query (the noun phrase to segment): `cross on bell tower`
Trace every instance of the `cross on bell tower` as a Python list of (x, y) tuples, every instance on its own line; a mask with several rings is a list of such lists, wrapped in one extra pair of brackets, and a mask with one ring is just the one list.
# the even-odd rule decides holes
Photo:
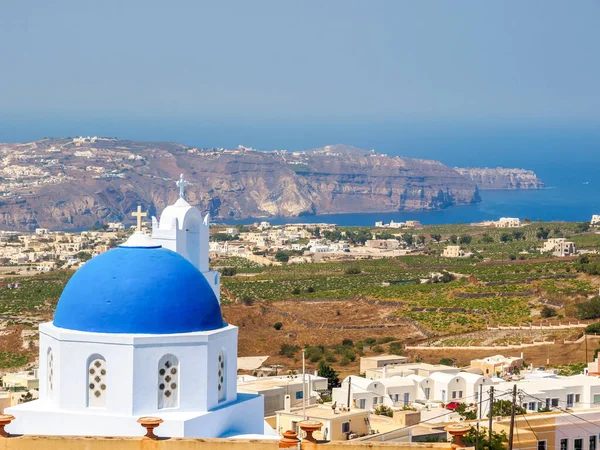
[(184, 179), (184, 175), (180, 173), (180, 177), (179, 180), (175, 183), (176, 185), (179, 189), (179, 198), (180, 198), (185, 200), (185, 188), (189, 183), (188, 181)]
[(131, 215), (137, 219), (136, 232), (141, 232), (142, 226), (142, 219), (143, 217), (147, 217), (147, 212), (142, 212), (142, 207), (138, 204), (137, 211), (132, 213)]

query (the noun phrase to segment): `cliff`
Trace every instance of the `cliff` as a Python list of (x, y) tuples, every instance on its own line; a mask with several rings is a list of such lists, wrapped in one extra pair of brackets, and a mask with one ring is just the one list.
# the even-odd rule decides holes
[(471, 179), (477, 186), (481, 190), (500, 190), (523, 189), (542, 189), (546, 187), (533, 171), (521, 169), (499, 168), (455, 168), (459, 173)]
[(190, 182), (187, 192), (188, 201), (207, 211), (216, 219), (343, 213), (378, 212), (405, 210), (431, 210), (480, 201), (475, 183), (455, 170), (436, 161), (391, 157), (343, 145), (338, 145), (298, 152), (273, 151), (265, 152), (241, 147), (237, 149), (197, 149), (174, 143), (152, 143), (101, 138), (81, 139), (44, 139), (22, 144), (0, 144), (0, 229), (32, 230), (37, 227), (56, 229), (83, 229), (98, 223), (117, 221), (132, 223), (130, 213), (140, 203), (152, 215), (174, 201), (178, 195), (174, 182), (182, 172)]

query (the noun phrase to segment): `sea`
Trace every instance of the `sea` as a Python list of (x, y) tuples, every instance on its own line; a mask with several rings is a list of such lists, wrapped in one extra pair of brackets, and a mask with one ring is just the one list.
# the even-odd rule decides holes
[[(155, 141), (173, 141), (197, 147), (221, 147), (234, 148), (240, 145), (266, 150), (285, 149), (290, 151), (321, 147), (328, 144), (344, 143), (390, 155), (438, 160), (451, 167), (499, 167), (532, 169), (546, 185), (545, 190), (480, 191), (482, 201), (478, 204), (452, 207), (436, 211), (337, 214), (296, 217), (277, 217), (267, 219), (274, 224), (302, 222), (365, 226), (378, 222), (417, 220), (424, 224), (470, 223), (507, 217), (548, 221), (589, 221), (593, 214), (600, 214), (600, 124), (574, 121), (492, 120), (413, 121), (409, 120), (383, 121), (290, 121), (274, 120), (270, 121), (191, 119), (136, 120), (129, 119), (53, 118), (0, 121), (0, 142), (24, 142), (47, 136), (53, 137), (83, 135), (112, 136), (124, 139)], [(253, 223), (259, 217), (225, 223)]]

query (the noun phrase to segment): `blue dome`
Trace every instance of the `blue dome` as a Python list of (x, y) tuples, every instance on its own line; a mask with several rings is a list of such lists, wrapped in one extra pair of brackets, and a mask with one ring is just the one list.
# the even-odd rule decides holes
[(105, 333), (163, 334), (214, 330), (224, 326), (218, 301), (208, 282), (199, 270), (178, 253), (162, 248), (118, 247), (95, 257), (81, 267), (68, 282), (59, 300), (52, 323), (57, 327), (74, 330)]

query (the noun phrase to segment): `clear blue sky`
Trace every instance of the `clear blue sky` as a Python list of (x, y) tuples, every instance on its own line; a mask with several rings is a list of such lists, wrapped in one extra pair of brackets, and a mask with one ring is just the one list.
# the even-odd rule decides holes
[(301, 1), (234, 1), (42, 0), (0, 2), (0, 123), (0, 141), (11, 139), (11, 123), (28, 126), (28, 133), (62, 131), (48, 123), (103, 120), (104, 125), (128, 120), (142, 122), (211, 120), (216, 123), (283, 122), (390, 122), (408, 120), (494, 121), (519, 120), (596, 124), (600, 122), (600, 4), (599, 0), (429, 1), (375, 0)]

